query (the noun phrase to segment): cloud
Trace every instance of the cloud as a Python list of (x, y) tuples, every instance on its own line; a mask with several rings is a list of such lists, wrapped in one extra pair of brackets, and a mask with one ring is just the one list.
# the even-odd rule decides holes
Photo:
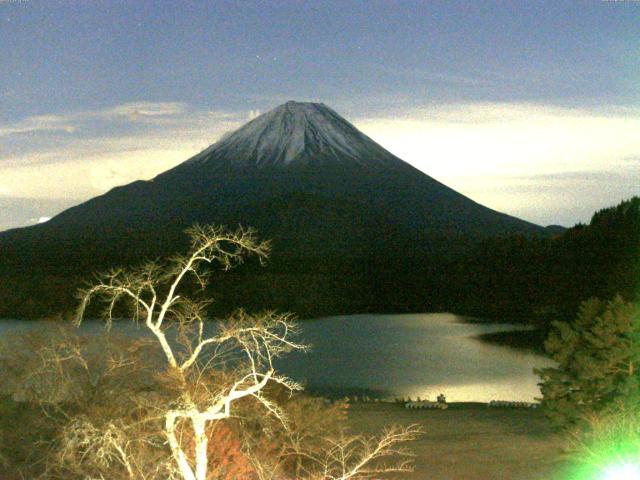
[(614, 166), (608, 169), (585, 171), (571, 171), (555, 173), (494, 177), (486, 176), (477, 178), (477, 182), (470, 182), (459, 189), (466, 194), (484, 204), (539, 224), (561, 224), (565, 226), (571, 226), (579, 222), (588, 223), (592, 215), (596, 210), (615, 205), (622, 201), (640, 193), (638, 187), (640, 183), (640, 168), (634, 167)]
[(38, 199), (10, 198), (0, 197), (0, 231), (21, 226), (36, 224), (41, 217), (51, 216), (76, 203), (68, 199)]
[(60, 132), (73, 133), (96, 122), (136, 121), (147, 119), (154, 119), (158, 120), (164, 117), (174, 117), (186, 114), (189, 110), (186, 104), (178, 102), (130, 102), (113, 107), (92, 111), (70, 112), (62, 114), (32, 116), (19, 121), (0, 125), (0, 136), (42, 132)]
[(540, 223), (557, 223), (572, 224), (578, 221), (588, 221), (594, 209), (601, 208), (638, 193), (640, 181), (640, 135), (640, 112), (636, 109), (613, 107), (597, 109), (578, 109), (536, 104), (476, 103), (437, 106), (407, 110), (395, 116), (357, 119), (355, 125), (396, 155), (433, 177), (484, 205)]
[(625, 163), (630, 166), (640, 167), (640, 155), (631, 155), (621, 160)]
[(570, 171), (548, 174), (535, 174), (510, 177), (515, 182), (551, 185), (574, 185), (578, 182), (588, 183), (605, 181), (612, 182), (627, 182), (640, 175), (640, 170), (632, 168), (629, 166), (622, 166), (615, 171), (607, 170), (581, 171)]
[(186, 104), (178, 102), (130, 102), (102, 111), (98, 115), (102, 117), (121, 117), (132, 121), (136, 121), (148, 117), (154, 118), (156, 117), (175, 116), (184, 114), (188, 110)]
[(75, 127), (71, 121), (65, 116), (53, 115), (42, 115), (38, 116), (33, 116), (21, 121), (4, 125), (0, 125), (0, 137), (19, 134), (26, 134), (36, 132), (61, 132), (72, 133), (75, 131)]
[(86, 142), (47, 153), (46, 161), (38, 154), (30, 155), (8, 160), (5, 167), (0, 161), (0, 178), (9, 180), (0, 184), (0, 196), (38, 199), (57, 198), (68, 198), (82, 200), (101, 194), (116, 186), (128, 183), (138, 179), (149, 179), (181, 162), (200, 151), (191, 141), (173, 141), (155, 142), (140, 138), (135, 148), (128, 149), (125, 144), (111, 150), (110, 143), (117, 147), (120, 142), (117, 138), (106, 141)]
[(368, 65), (374, 69), (389, 75), (399, 78), (404, 80), (411, 79), (436, 84), (471, 86), (490, 85), (494, 85), (500, 80), (504, 80), (504, 75), (500, 75), (486, 71), (479, 70), (470, 72), (466, 75), (462, 75), (452, 72), (436, 71), (431, 67), (418, 66), (410, 67), (389, 66), (378, 62), (374, 63), (373, 62)]
[(436, 107), (406, 112), (403, 116), (392, 118), (366, 118), (353, 122), (362, 130), (395, 154), (434, 177), (442, 179), (459, 179), (481, 175), (504, 176), (557, 173), (561, 172), (601, 170), (604, 166), (609, 170), (640, 156), (640, 114), (626, 110), (596, 111), (569, 109), (540, 105), (518, 104), (473, 104)]
[(252, 120), (257, 117), (260, 116), (261, 112), (261, 111), (257, 109), (255, 110), (250, 110), (247, 117), (249, 119), (247, 120)]

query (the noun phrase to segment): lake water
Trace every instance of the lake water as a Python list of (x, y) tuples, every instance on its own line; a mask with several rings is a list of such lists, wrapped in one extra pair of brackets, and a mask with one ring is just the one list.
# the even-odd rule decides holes
[[(485, 333), (522, 329), (518, 325), (465, 323), (462, 318), (453, 314), (429, 314), (355, 315), (330, 317), (302, 322), (302, 340), (312, 346), (311, 352), (291, 354), (279, 362), (278, 369), (306, 385), (306, 389), (327, 395), (366, 394), (383, 398), (408, 397), (434, 400), (438, 394), (444, 393), (448, 401), (475, 401), (506, 400), (531, 401), (540, 396), (537, 376), (533, 374), (533, 368), (553, 365), (550, 360), (536, 354), (480, 341), (473, 337)], [(38, 323), (0, 320), (0, 333), (36, 327)], [(97, 331), (99, 325), (90, 321), (85, 328)], [(121, 324), (119, 328), (131, 331), (131, 324)]]

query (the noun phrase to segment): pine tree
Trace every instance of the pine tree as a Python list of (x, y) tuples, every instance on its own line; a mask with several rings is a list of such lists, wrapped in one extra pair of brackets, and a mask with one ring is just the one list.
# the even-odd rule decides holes
[(595, 414), (611, 412), (624, 404), (628, 405), (639, 400), (640, 368), (640, 317), (638, 307), (618, 296), (608, 303), (594, 298), (583, 302), (580, 306), (578, 315), (573, 322), (554, 322), (553, 329), (545, 343), (546, 350), (557, 363), (557, 367), (546, 368), (535, 371), (541, 376), (541, 391), (543, 395), (543, 405), (548, 416), (558, 427), (569, 430), (579, 429), (584, 419)]

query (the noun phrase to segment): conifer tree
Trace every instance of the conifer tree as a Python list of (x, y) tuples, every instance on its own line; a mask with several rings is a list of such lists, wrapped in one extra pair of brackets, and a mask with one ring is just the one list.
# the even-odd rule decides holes
[(640, 350), (640, 315), (637, 307), (618, 296), (608, 302), (593, 298), (581, 303), (576, 319), (572, 322), (554, 322), (553, 329), (545, 343), (546, 350), (557, 363), (557, 367), (544, 368), (536, 371), (541, 377), (541, 391), (543, 395), (543, 405), (548, 416), (558, 427), (572, 431), (579, 430), (583, 421), (592, 415), (612, 413), (617, 409), (633, 404), (639, 400)]

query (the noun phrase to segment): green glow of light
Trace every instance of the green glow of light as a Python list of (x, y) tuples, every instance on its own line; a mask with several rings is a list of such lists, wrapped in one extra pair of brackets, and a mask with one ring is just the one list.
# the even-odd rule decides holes
[(621, 463), (623, 464), (613, 465), (605, 469), (601, 478), (601, 480), (640, 480), (640, 467), (638, 464), (630, 463)]

